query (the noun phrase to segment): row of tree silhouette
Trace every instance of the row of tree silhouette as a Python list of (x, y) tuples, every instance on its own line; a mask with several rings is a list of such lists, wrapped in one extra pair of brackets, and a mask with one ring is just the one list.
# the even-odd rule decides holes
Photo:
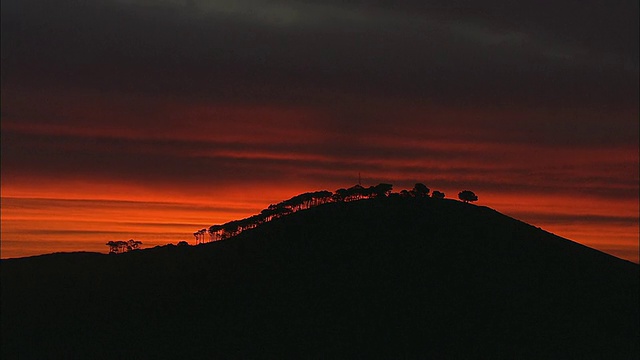
[(105, 244), (109, 247), (109, 254), (115, 254), (122, 253), (133, 250), (139, 249), (142, 243), (143, 242), (131, 239), (127, 241), (110, 241)]
[[(258, 214), (244, 219), (231, 221), (223, 224), (201, 229), (193, 233), (196, 244), (204, 243), (208, 240), (213, 241), (223, 240), (237, 235), (243, 231), (254, 228), (264, 223), (290, 214), (295, 212), (331, 202), (347, 202), (373, 198), (388, 197), (422, 198), (431, 197), (437, 199), (445, 199), (445, 193), (435, 190), (430, 196), (430, 189), (422, 183), (418, 183), (410, 190), (403, 190), (398, 193), (392, 193), (393, 184), (380, 183), (366, 188), (358, 184), (347, 189), (342, 188), (333, 192), (325, 190), (300, 194), (277, 204), (272, 204)], [(477, 201), (478, 197), (472, 192), (467, 189), (458, 194), (460, 200), (466, 202)]]

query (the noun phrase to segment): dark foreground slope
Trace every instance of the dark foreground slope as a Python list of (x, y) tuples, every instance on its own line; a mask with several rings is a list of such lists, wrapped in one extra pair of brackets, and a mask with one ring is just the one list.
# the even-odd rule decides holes
[(485, 208), (448, 200), (382, 199), (320, 206), (273, 221), (230, 240), (194, 247), (164, 247), (112, 256), (88, 253), (62, 254), (2, 261), (2, 358), (292, 358), (534, 358), (575, 358), (630, 359), (639, 357), (639, 266), (565, 240)]

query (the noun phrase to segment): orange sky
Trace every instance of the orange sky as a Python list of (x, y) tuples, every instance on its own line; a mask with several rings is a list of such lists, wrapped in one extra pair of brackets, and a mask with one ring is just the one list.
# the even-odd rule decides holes
[[(2, 189), (2, 258), (19, 257), (59, 251), (107, 251), (106, 242), (115, 239), (139, 239), (148, 247), (185, 240), (193, 243), (192, 233), (201, 228), (258, 213), (262, 208), (302, 192), (320, 189), (318, 183), (306, 188), (304, 184), (287, 183), (281, 186), (256, 184), (249, 188), (201, 188), (201, 192), (167, 188), (149, 189), (125, 184), (63, 181), (57, 184), (49, 182), (32, 187), (18, 186)], [(479, 192), (480, 198), (478, 204), (491, 207), (501, 212), (559, 235), (622, 258), (638, 262), (638, 204), (634, 198), (614, 201), (600, 197), (580, 197), (559, 194)], [(457, 189), (445, 186), (433, 187), (451, 196), (457, 193)], [(335, 184), (327, 189), (339, 188), (342, 184)], [(366, 172), (364, 181), (372, 180)], [(404, 188), (411, 188), (408, 182)], [(395, 191), (402, 189), (396, 185)]]

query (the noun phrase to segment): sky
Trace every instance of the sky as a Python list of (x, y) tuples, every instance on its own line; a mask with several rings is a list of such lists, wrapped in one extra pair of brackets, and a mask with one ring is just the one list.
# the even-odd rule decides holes
[(419, 1), (97, 0), (2, 0), (1, 151), (1, 258), (26, 256), (61, 251), (108, 251), (107, 240), (137, 239), (146, 247), (186, 240), (192, 243), (194, 230), (256, 214), (265, 207), (303, 192), (353, 186), (361, 173), (363, 186), (389, 182), (397, 192), (420, 182), (453, 198), (465, 188), (479, 195), (478, 203), (572, 240), (638, 263), (639, 206), (638, 1), (506, 1)]

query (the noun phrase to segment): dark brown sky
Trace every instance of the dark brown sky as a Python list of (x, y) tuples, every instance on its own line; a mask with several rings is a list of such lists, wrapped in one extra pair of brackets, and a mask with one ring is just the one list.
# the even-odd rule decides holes
[[(401, 3), (388, 1), (81, 1), (3, 0), (2, 5), (2, 256), (16, 249), (27, 255), (34, 242), (27, 229), (48, 235), (46, 249), (72, 249), (85, 238), (100, 244), (113, 238), (138, 236), (149, 242), (161, 242), (205, 225), (241, 217), (299, 192), (353, 185), (360, 171), (367, 183), (392, 182), (398, 190), (419, 181), (453, 196), (467, 187), (479, 194), (482, 203), (575, 240), (638, 261), (638, 1), (410, 1)], [(104, 214), (104, 206), (80, 206), (77, 201), (115, 201), (119, 210)], [(125, 225), (135, 215), (138, 228)], [(166, 223), (176, 224), (170, 232), (160, 226)]]

